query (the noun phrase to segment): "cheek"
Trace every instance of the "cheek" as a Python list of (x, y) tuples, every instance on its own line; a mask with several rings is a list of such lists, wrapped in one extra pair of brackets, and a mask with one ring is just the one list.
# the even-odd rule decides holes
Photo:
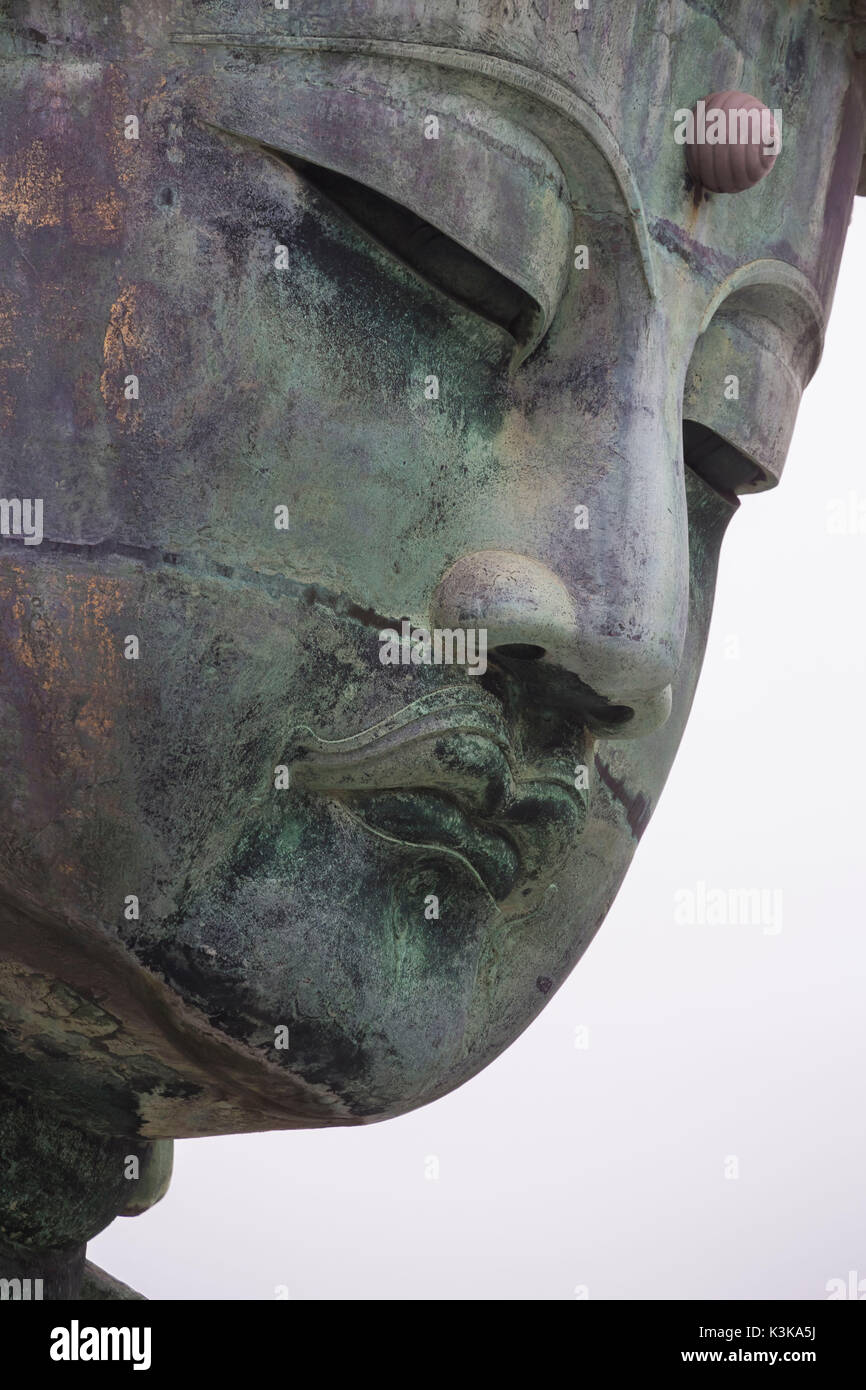
[[(512, 341), (501, 331), (427, 286), (286, 170), (274, 170), (258, 154), (213, 146), (204, 178), (202, 156), (175, 172), (171, 201), (152, 200), (109, 297), (101, 295), (100, 429), (110, 437), (100, 448), (122, 539), (182, 552), (201, 549), (222, 561), (316, 577), (388, 609), (409, 601), (396, 556), (408, 546), (416, 550), (419, 605), (444, 569), (447, 538), (455, 555), (463, 548), (467, 495), (484, 487), (492, 465), (491, 444), (502, 416)], [(275, 527), (275, 508), (287, 508), (289, 527)], [(128, 400), (129, 375), (137, 377), (139, 397)]]

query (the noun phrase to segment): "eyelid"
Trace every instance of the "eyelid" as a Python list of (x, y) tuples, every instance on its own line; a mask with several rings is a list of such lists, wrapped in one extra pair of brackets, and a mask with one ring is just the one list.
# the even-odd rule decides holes
[(686, 468), (695, 474), (714, 492), (734, 508), (739, 505), (738, 494), (755, 489), (761, 484), (760, 470), (731, 444), (705, 426), (684, 418), (682, 431), (683, 445), (683, 460)]
[(537, 137), (502, 116), (451, 94), (437, 140), (424, 138), (426, 106), (408, 110), (351, 89), (323, 89), (310, 82), (293, 86), (281, 114), (252, 115), (249, 101), (228, 102), (223, 99), (218, 128), (358, 182), (412, 212), (528, 295), (540, 307), (535, 326), (519, 352), (521, 360), (533, 352), (547, 331), (559, 305), (571, 265), (573, 222), (563, 171), (549, 150)]
[(741, 324), (734, 318), (718, 316), (696, 343), (688, 371), (683, 398), (683, 421), (705, 427), (755, 466), (751, 477), (743, 476), (735, 490), (739, 493), (761, 491), (774, 487), (781, 475), (793, 431), (802, 389), (787, 364), (767, 345), (756, 340), (749, 324)]
[(385, 251), (463, 307), (506, 330), (520, 348), (534, 339), (541, 309), (535, 300), (519, 287), (443, 233), (407, 209), (357, 181), (263, 146), (263, 153), (294, 172)]
[(793, 282), (794, 270), (774, 263), (758, 263), (739, 272), (776, 276), (775, 280), (746, 280), (713, 306), (713, 312), (695, 345), (684, 388), (683, 419), (711, 431), (755, 467), (751, 479), (745, 470), (735, 490), (739, 493), (762, 491), (774, 486), (781, 476), (794, 428), (801, 397), (820, 357), (822, 325), (801, 283)]

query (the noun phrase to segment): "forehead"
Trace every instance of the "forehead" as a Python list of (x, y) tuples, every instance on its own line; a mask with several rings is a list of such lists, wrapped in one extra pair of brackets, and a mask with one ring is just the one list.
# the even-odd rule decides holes
[[(589, 4), (583, 10), (564, 0), (384, 0), (145, 0), (131, 8), (101, 0), (9, 0), (0, 6), (0, 52), (46, 63), (106, 62), (117, 68), (189, 69), (200, 98), (232, 68), (249, 90), (249, 103), (292, 102), (292, 83), (364, 84), (387, 91), (397, 68), (414, 70), (411, 86), (435, 108), (436, 93), (459, 88), (523, 118), (549, 140), (559, 161), (576, 169), (571, 193), (576, 205), (595, 206), (580, 182), (597, 178), (598, 155), (610, 167), (649, 273), (670, 289), (683, 274), (705, 280), (710, 296), (754, 261), (778, 262), (802, 277), (828, 311), (862, 157), (864, 121), (863, 90), (855, 82), (854, 41), (862, 31), (842, 21), (850, 14), (848, 0), (768, 0), (644, 0), (639, 4)], [(754, 189), (696, 205), (685, 177), (683, 149), (675, 140), (675, 113), (725, 87), (751, 92), (782, 116), (782, 153), (770, 176)]]

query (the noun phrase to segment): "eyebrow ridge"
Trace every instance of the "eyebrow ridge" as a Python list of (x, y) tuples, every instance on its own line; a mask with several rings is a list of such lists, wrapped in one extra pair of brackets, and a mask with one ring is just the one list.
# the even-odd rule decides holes
[(226, 32), (174, 32), (171, 40), (183, 44), (294, 52), (345, 52), (373, 57), (395, 57), (412, 60), (432, 66), (477, 74), (489, 81), (503, 84), (530, 96), (581, 131), (595, 146), (612, 172), (630, 220), (645, 279), (652, 299), (659, 299), (652, 244), (639, 187), (624, 153), (609, 127), (590, 105), (561, 82), (519, 62), (461, 48), (449, 48), (421, 43), (336, 36), (258, 35), (239, 35)]

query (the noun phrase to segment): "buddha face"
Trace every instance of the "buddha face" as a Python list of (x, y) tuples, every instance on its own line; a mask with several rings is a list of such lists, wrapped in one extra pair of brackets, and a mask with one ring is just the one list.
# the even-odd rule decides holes
[[(394, 44), (410, 17), (371, 2), (280, 31), (280, 13), (243, 12), (228, 41), (211, 15), (145, 7), (135, 21), (38, 23), (11, 31), (0, 91), (0, 412), (4, 497), (42, 503), (41, 542), (10, 530), (0, 543), (4, 664), (0, 678), (2, 886), (9, 907), (8, 1054), (60, 1100), (70, 1077), (96, 1128), (158, 1136), (375, 1121), (435, 1099), (477, 1072), (519, 1035), (565, 978), (603, 920), (658, 798), (684, 728), (704, 651), (721, 539), (742, 495), (777, 479), (802, 389), (815, 365), (856, 180), (862, 112), (849, 91), (845, 36), (784, 5), (756, 41), (738, 4), (726, 48), (702, 70), (707, 6), (679, 5), (682, 39), (662, 90), (638, 55), (657, 49), (651, 3), (605, 27), (553, 10), (543, 24), (526, 9), (483, 44), (485, 4), (466, 7), (459, 44), (438, 19), (421, 42)], [(674, 115), (736, 75), (796, 130), (760, 186), (731, 196), (705, 194), (688, 179)], [(821, 41), (822, 66), (804, 67), (803, 39)]]

